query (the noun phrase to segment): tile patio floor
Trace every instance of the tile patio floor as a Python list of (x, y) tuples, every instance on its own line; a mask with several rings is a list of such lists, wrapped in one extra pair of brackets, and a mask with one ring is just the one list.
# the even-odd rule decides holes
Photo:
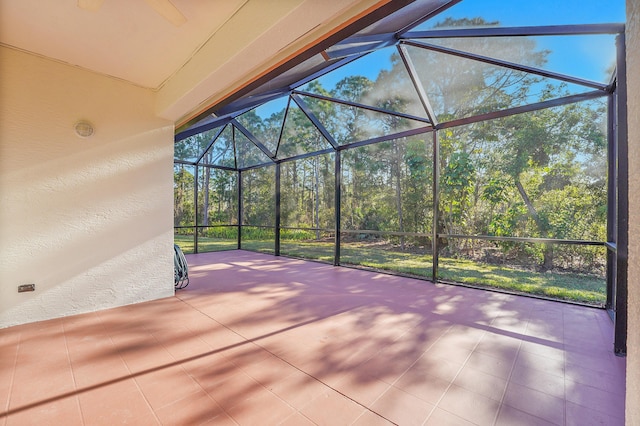
[(164, 424), (173, 425), (324, 425), (624, 425), (625, 359), (612, 355), (612, 325), (605, 311), (454, 286), (438, 285), (411, 279), (243, 251), (189, 255), (191, 284), (172, 298), (0, 330), (0, 425)]

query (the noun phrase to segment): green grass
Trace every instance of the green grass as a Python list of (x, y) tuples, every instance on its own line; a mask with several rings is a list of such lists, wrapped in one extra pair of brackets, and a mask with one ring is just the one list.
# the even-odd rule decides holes
[(544, 273), (519, 269), (511, 267), (475, 262), (463, 259), (440, 258), (439, 271), (440, 279), (487, 287), (492, 287), (522, 293), (531, 294), (553, 298), (591, 304), (601, 306), (606, 302), (606, 280), (597, 276), (582, 274), (548, 272)]
[[(237, 249), (237, 239), (225, 239), (202, 237), (198, 237), (199, 252), (207, 252), (228, 250)], [(174, 234), (174, 243), (178, 245), (182, 249), (183, 253), (188, 254), (194, 253), (194, 241), (192, 236)]]
[[(543, 273), (499, 265), (495, 265), (463, 259), (440, 257), (439, 272), (439, 279), (484, 287), (498, 288), (518, 293), (523, 293), (602, 306), (606, 300), (606, 282), (604, 278), (582, 274), (549, 272)], [(430, 278), (432, 273), (432, 257), (428, 254), (417, 254), (374, 247), (365, 243), (341, 243), (341, 264), (360, 265), (376, 269)], [(328, 242), (281, 240), (281, 254), (290, 256), (329, 262), (333, 261), (334, 243)], [(200, 237), (199, 242), (199, 252), (235, 249), (238, 241)], [(270, 253), (274, 252), (274, 240), (243, 240), (242, 249)], [(193, 237), (176, 235), (175, 240), (185, 253), (193, 253)]]

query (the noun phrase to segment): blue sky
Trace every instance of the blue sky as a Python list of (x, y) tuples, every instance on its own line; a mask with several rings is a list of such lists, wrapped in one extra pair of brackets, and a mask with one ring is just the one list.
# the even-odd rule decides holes
[[(525, 26), (608, 23), (625, 23), (625, 0), (462, 0), (461, 2), (419, 26), (418, 29), (427, 29), (446, 18), (481, 17), (488, 21), (499, 21), (501, 26)], [(605, 68), (615, 60), (614, 36), (580, 36), (564, 37), (567, 42), (560, 42), (562, 37), (541, 37), (537, 39), (539, 47), (553, 51), (549, 59), (549, 69), (589, 79), (603, 81)]]
[(569, 24), (583, 24), (621, 22), (625, 22), (625, 0), (462, 0), (461, 2), (421, 25), (420, 28), (429, 28), (436, 22), (448, 17), (456, 18), (481, 16), (489, 21), (500, 21), (502, 26), (558, 25)]
[[(461, 2), (420, 25), (417, 29), (430, 29), (438, 22), (450, 17), (455, 19), (481, 17), (488, 21), (499, 21), (501, 26), (528, 26), (609, 23), (623, 23), (625, 19), (625, 0), (462, 0)], [(595, 36), (557, 36), (535, 37), (538, 48), (551, 50), (545, 69), (577, 77), (600, 82), (608, 82), (610, 76), (605, 72), (615, 61), (615, 35), (597, 35)], [(362, 75), (374, 81), (380, 70), (390, 68), (389, 57), (393, 48), (371, 54), (320, 78), (324, 87), (330, 89), (346, 75)], [(265, 106), (262, 113), (266, 115), (273, 111), (273, 106)]]

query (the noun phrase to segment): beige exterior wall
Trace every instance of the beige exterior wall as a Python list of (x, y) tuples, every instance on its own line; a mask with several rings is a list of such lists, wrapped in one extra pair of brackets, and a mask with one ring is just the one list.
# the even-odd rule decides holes
[(629, 161), (630, 180), (629, 185), (629, 290), (628, 305), (629, 309), (628, 326), (627, 359), (626, 425), (640, 425), (640, 251), (640, 79), (640, 0), (627, 0), (627, 24), (626, 28), (628, 89)]
[[(173, 123), (155, 117), (154, 92), (70, 66), (0, 46), (0, 328), (8, 326), (134, 303), (173, 295), (172, 167), (173, 153)], [(74, 133), (73, 124), (80, 119), (87, 119), (94, 123), (96, 134), (83, 140)], [(35, 283), (36, 292), (17, 293), (18, 284)]]

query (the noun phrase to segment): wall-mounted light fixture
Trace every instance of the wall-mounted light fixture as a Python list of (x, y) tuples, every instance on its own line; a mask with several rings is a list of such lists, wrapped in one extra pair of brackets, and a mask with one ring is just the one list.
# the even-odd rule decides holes
[(93, 124), (86, 120), (80, 120), (74, 124), (74, 129), (76, 133), (79, 137), (86, 138), (92, 136), (94, 132), (94, 129)]

